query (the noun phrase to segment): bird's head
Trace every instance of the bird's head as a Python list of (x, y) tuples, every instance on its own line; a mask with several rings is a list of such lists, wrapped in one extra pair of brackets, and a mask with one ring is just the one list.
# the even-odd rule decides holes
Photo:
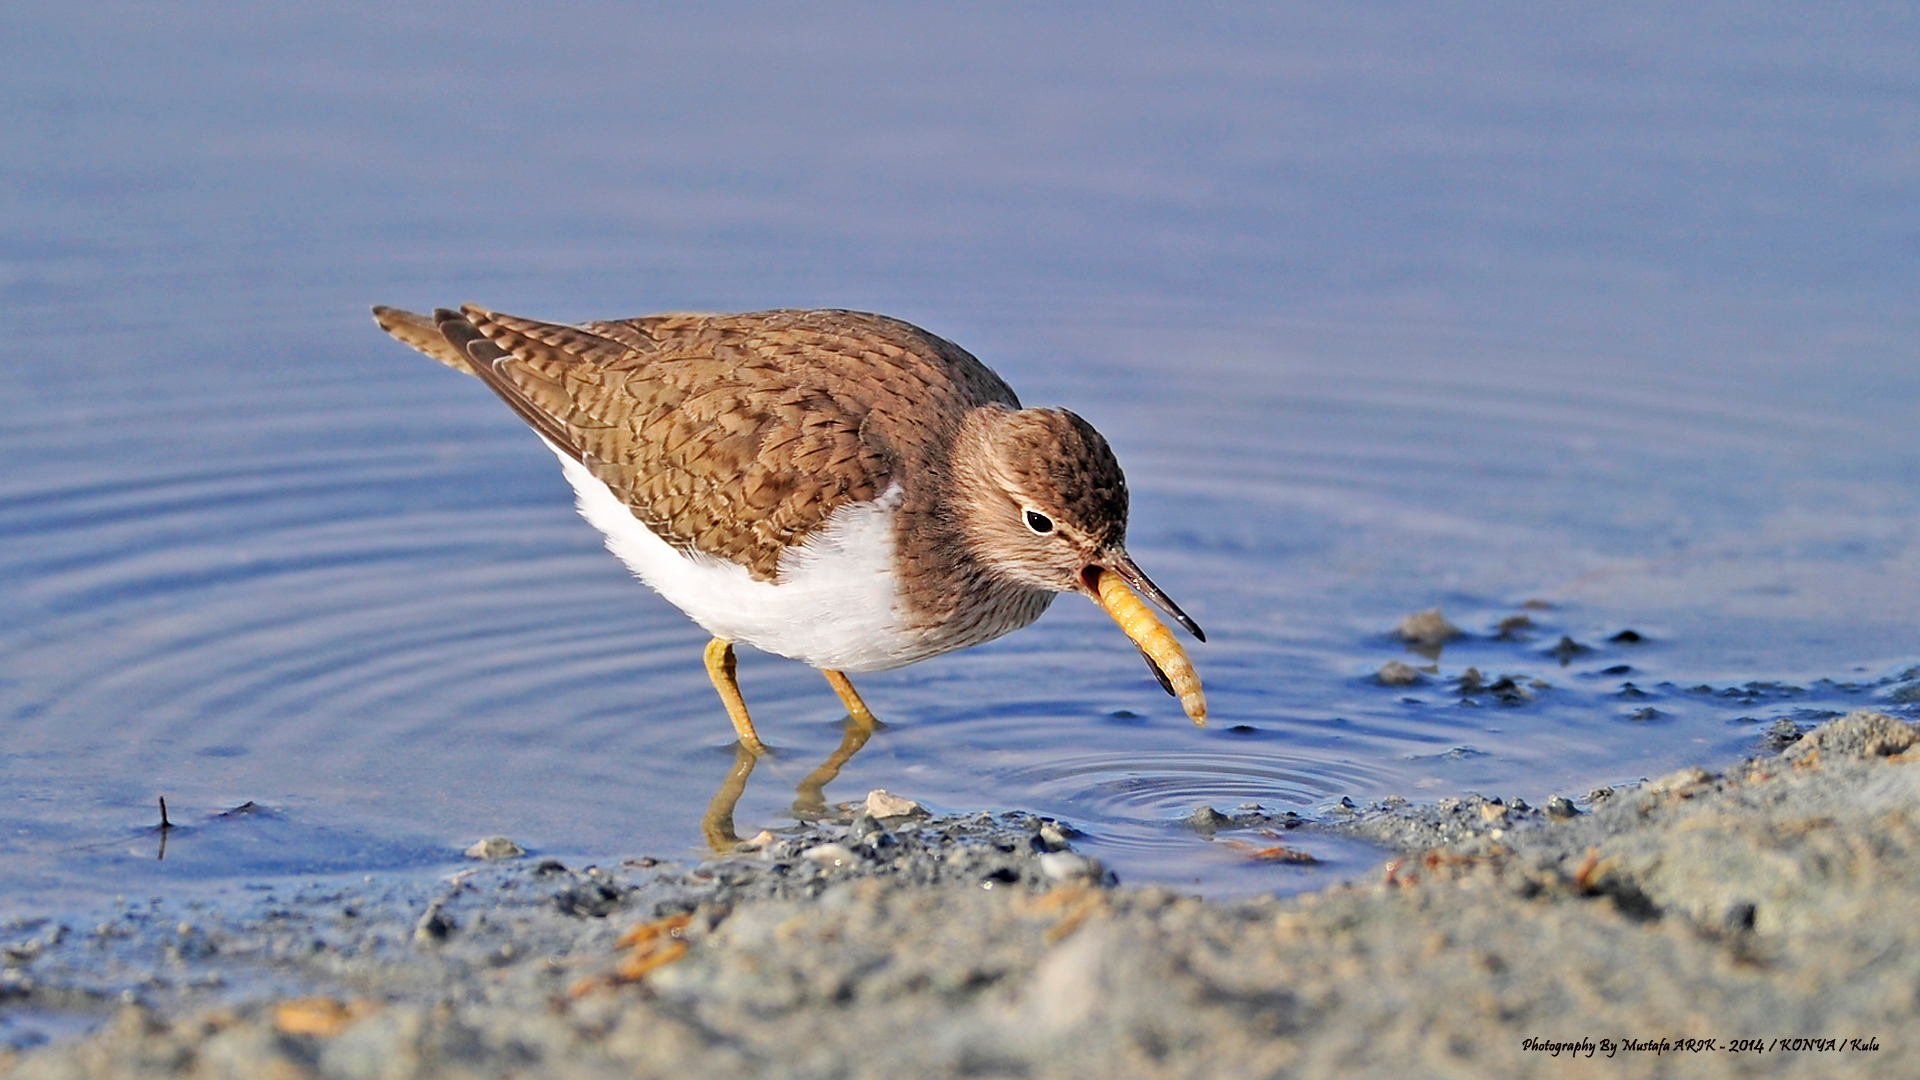
[[(1125, 477), (1106, 440), (1084, 419), (1065, 409), (1012, 409), (991, 405), (970, 412), (955, 447), (955, 477), (962, 530), (976, 558), (998, 577), (1035, 588), (1088, 595), (1121, 624), (1169, 691), (1184, 672), (1197, 698), (1199, 682), (1179, 645), (1137, 600), (1128, 608), (1111, 581), (1103, 588), (1102, 577), (1114, 576), (1153, 601), (1198, 640), (1206, 640), (1200, 628), (1138, 568), (1125, 549), (1129, 502)], [(1195, 710), (1184, 691), (1180, 694), (1190, 716)]]

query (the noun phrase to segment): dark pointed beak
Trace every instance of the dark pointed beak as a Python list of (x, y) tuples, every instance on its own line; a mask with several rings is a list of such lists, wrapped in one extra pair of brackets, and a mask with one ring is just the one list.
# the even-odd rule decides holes
[(1115, 573), (1133, 589), (1150, 600), (1198, 640), (1205, 643), (1206, 638), (1201, 628), (1174, 603), (1131, 559), (1125, 552), (1121, 551), (1092, 565)]

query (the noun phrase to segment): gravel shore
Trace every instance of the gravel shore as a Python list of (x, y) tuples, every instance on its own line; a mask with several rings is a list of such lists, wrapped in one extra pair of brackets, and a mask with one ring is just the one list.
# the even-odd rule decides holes
[(95, 1028), (0, 1059), (13, 1077), (746, 1077), (1887, 1076), (1920, 1069), (1920, 733), (1909, 723), (1860, 711), (1804, 734), (1780, 733), (1781, 753), (1538, 808), (1469, 795), (1424, 806), (1389, 800), (1330, 821), (1286, 824), (1369, 838), (1405, 852), (1362, 881), (1286, 900), (1203, 901), (1160, 888), (1126, 888), (1072, 849), (1071, 826), (1017, 812), (945, 819), (868, 813), (759, 840), (735, 855), (689, 866), (644, 859), (590, 869), (527, 856), (486, 862), (441, 881), (319, 883), (196, 923), (137, 907), (91, 930), (28, 920), (1, 927), (0, 1010)]

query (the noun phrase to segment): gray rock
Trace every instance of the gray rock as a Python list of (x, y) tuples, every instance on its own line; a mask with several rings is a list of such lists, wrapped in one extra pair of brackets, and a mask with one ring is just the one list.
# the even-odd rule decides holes
[(1707, 783), (1712, 779), (1711, 775), (1698, 766), (1687, 766), (1650, 781), (1643, 786), (1642, 791), (1648, 794), (1678, 794)]
[(917, 817), (923, 818), (928, 816), (927, 811), (913, 800), (891, 794), (883, 789), (875, 789), (868, 794), (863, 806), (865, 814), (877, 820), (884, 820), (894, 818)]
[(1411, 644), (1429, 646), (1441, 645), (1460, 636), (1462, 632), (1458, 627), (1448, 622), (1439, 608), (1433, 608), (1404, 616), (1399, 622), (1395, 631), (1398, 636)]
[(1389, 660), (1377, 671), (1376, 678), (1381, 685), (1392, 687), (1401, 687), (1418, 684), (1422, 679), (1419, 671), (1412, 666), (1398, 660)]
[(1044, 875), (1053, 881), (1096, 880), (1101, 876), (1098, 864), (1083, 856), (1069, 852), (1063, 851), (1038, 855), (1038, 863)]
[(1920, 732), (1913, 726), (1876, 711), (1858, 710), (1824, 724), (1810, 732), (1784, 751), (1783, 756), (1790, 760), (1800, 760), (1815, 754), (1867, 758), (1903, 753), (1920, 741)]
[(516, 858), (526, 855), (526, 850), (506, 836), (492, 836), (476, 842), (464, 850), (464, 854), (467, 858), (479, 860), (498, 860)]
[(808, 848), (801, 853), (802, 858), (825, 867), (836, 867), (850, 866), (858, 861), (858, 857), (847, 847), (838, 843), (824, 843)]

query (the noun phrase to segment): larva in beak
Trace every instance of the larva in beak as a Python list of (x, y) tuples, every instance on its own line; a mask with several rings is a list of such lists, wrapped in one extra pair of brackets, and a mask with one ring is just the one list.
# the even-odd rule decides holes
[(1119, 573), (1090, 567), (1086, 576), (1094, 578), (1094, 595), (1101, 606), (1142, 652), (1170, 692), (1177, 696), (1184, 710), (1197, 726), (1204, 726), (1207, 713), (1206, 703), (1200, 680), (1186, 653), (1173, 635), (1128, 586)]

